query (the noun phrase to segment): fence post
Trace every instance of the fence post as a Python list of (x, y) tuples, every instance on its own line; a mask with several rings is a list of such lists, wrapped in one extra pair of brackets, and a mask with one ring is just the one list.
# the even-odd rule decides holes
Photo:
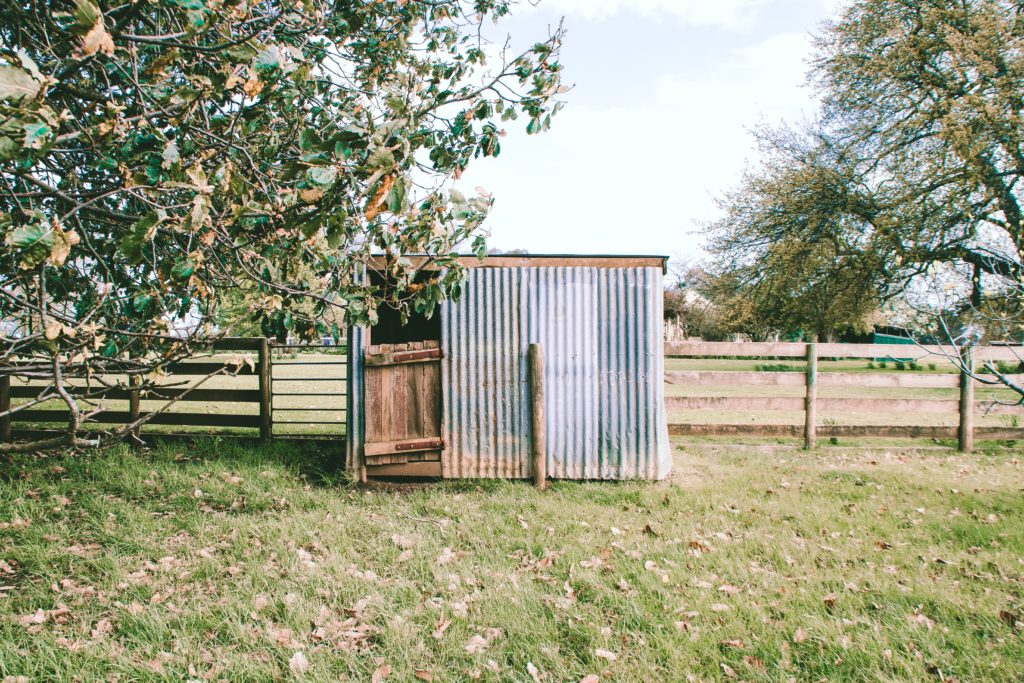
[(804, 448), (811, 451), (816, 445), (816, 397), (817, 363), (818, 358), (817, 353), (816, 342), (806, 343), (805, 415)]
[[(129, 424), (133, 423), (140, 419), (141, 414), (140, 405), (140, 398), (139, 379), (137, 375), (129, 375), (128, 379), (129, 387)], [(131, 435), (138, 440), (140, 428), (136, 427), (131, 430)]]
[(272, 394), (271, 385), (272, 381), (271, 370), (271, 352), (269, 339), (264, 338), (260, 340), (258, 355), (259, 389), (260, 403), (260, 439), (270, 439), (272, 435)]
[[(0, 412), (5, 412), (10, 410), (10, 375), (2, 375), (0, 378)], [(11, 439), (11, 415), (0, 417), (0, 442), (9, 442)]]
[(974, 431), (973, 427), (974, 407), (974, 383), (973, 374), (975, 369), (974, 360), (974, 353), (972, 347), (967, 347), (964, 351), (962, 358), (963, 362), (960, 375), (959, 419), (958, 438), (958, 447), (961, 452), (969, 452), (973, 451)]
[(544, 359), (543, 346), (535, 343), (528, 346), (529, 377), (529, 385), (531, 397), (531, 412), (533, 471), (535, 487), (543, 490), (546, 486), (546, 444), (545, 421), (544, 372)]

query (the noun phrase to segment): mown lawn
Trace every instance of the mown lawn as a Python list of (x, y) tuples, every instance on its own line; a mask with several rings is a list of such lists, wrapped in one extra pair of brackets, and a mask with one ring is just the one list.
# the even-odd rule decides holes
[(956, 455), (946, 451), (829, 450), (809, 455), (787, 447), (684, 445), (671, 480), (654, 484), (557, 483), (541, 494), (522, 482), (466, 482), (383, 490), (356, 489), (333, 466), (333, 455), (282, 443), (264, 448), (207, 441), (72, 457), (0, 461), (0, 678), (24, 676), (29, 680), (432, 681), (922, 680), (1001, 681), (1024, 679), (1024, 495), (1024, 473), (1018, 453)]

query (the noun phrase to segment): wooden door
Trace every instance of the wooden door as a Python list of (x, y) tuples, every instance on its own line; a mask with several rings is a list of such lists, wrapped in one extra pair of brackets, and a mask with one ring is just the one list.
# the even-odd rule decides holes
[(364, 452), (368, 476), (441, 476), (440, 456), (443, 445), (441, 430), (441, 382), (440, 367), (441, 351), (437, 340), (399, 344), (368, 345), (365, 354), (365, 388), (364, 403), (366, 412)]

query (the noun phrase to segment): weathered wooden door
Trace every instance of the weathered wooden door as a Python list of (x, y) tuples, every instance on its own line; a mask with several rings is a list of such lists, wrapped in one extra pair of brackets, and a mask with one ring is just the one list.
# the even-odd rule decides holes
[(440, 367), (441, 351), (437, 341), (368, 345), (365, 354), (365, 432), (364, 453), (368, 476), (441, 476), (440, 455), (444, 445), (441, 432), (441, 382)]

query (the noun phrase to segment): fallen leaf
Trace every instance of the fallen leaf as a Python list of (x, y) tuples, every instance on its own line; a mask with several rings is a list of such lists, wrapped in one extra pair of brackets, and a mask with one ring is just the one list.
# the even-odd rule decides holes
[(467, 641), (465, 648), (466, 652), (470, 654), (482, 653), (486, 648), (489, 642), (482, 636), (478, 634), (470, 637)]
[(428, 670), (420, 669), (416, 669), (414, 672), (415, 679), (416, 678), (423, 681), (433, 681), (433, 674)]
[(739, 639), (734, 639), (730, 640), (724, 640), (719, 643), (723, 647), (739, 649), (744, 649), (744, 642)]
[(391, 665), (384, 663), (379, 665), (372, 675), (371, 679), (371, 683), (382, 683), (391, 672)]
[(744, 662), (750, 667), (756, 670), (762, 671), (765, 670), (766, 666), (764, 662), (758, 658), (753, 656), (744, 656)]
[(579, 683), (600, 683), (600, 677), (594, 674), (589, 674), (580, 679)]
[(725, 663), (721, 663), (720, 665), (723, 671), (728, 678), (735, 678), (736, 674), (734, 669), (733, 669)]
[(309, 664), (307, 659), (302, 651), (296, 651), (289, 660), (289, 667), (292, 672), (299, 675), (304, 674), (309, 670)]
[(539, 683), (543, 680), (543, 676), (539, 670), (532, 662), (528, 662), (526, 667), (528, 672), (533, 680), (537, 683)]
[(730, 611), (730, 606), (725, 604), (719, 603), (715, 603), (710, 606), (710, 609), (715, 612), (723, 612)]
[(797, 628), (794, 634), (793, 638), (794, 642), (799, 643), (805, 642), (807, 639), (807, 633), (801, 628)]
[(594, 651), (595, 656), (605, 659), (609, 662), (613, 662), (617, 660), (617, 655), (613, 652), (603, 649), (599, 648)]
[(440, 640), (443, 636), (445, 632), (451, 624), (451, 621), (442, 617), (437, 623), (435, 629), (432, 634), (433, 638)]

